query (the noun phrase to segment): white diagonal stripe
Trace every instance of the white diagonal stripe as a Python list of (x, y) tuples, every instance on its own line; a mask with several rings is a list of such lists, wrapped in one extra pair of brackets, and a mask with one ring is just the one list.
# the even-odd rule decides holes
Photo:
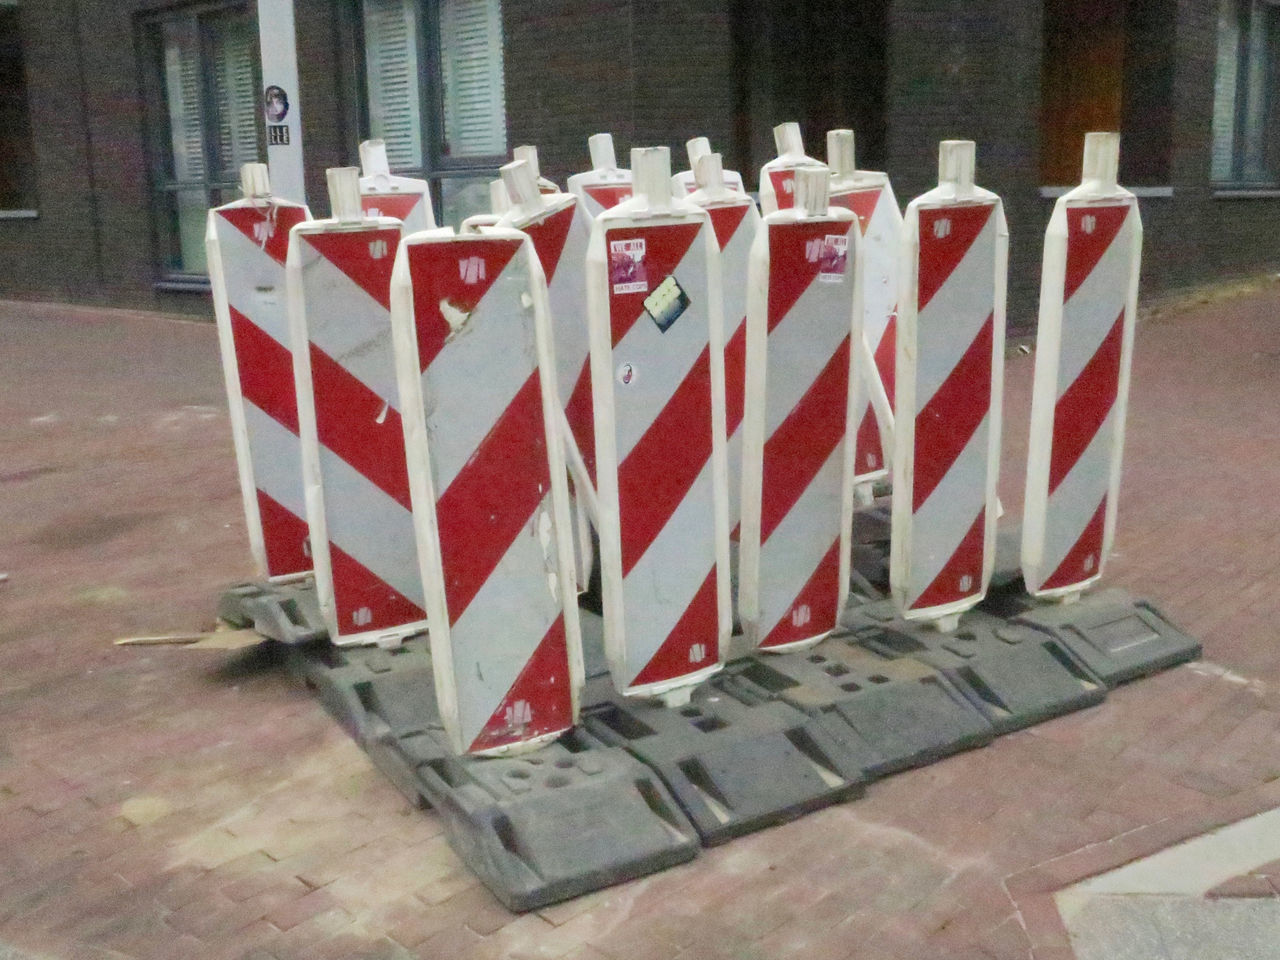
[(566, 405), (588, 361), (589, 351), (589, 328), (587, 320), (585, 266), (590, 227), (579, 208), (575, 208), (572, 223), (553, 276), (547, 278), (557, 372), (557, 380), (560, 402)]
[(888, 326), (890, 316), (896, 308), (898, 259), (901, 223), (888, 187), (880, 189), (878, 199), (863, 239), (864, 277), (864, 334), (874, 354)]
[(248, 318), (268, 335), (287, 349), (290, 343), (288, 324), (284, 265), (277, 262), (241, 231), (220, 216), (214, 218), (224, 266), (224, 279), (229, 305)]
[(298, 436), (252, 403), (246, 400), (244, 407), (246, 426), (254, 469), (254, 480), (256, 487), (266, 493), (297, 517), (306, 519), (306, 510), (301, 458), (301, 442)]
[[(731, 342), (745, 324), (747, 293), (747, 275), (749, 254), (759, 223), (759, 218), (753, 214), (753, 207), (743, 218), (721, 255), (724, 299), (725, 346)], [(729, 524), (731, 530), (739, 524), (742, 474), (742, 441), (743, 421), (741, 420), (727, 439), (728, 492), (729, 504)]]

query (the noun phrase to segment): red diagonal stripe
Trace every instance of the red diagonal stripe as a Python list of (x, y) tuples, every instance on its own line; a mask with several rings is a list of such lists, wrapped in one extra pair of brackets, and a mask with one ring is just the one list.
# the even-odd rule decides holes
[(257, 495), (269, 576), (273, 577), (308, 571), (313, 567), (308, 551), (309, 529), (305, 518), (298, 517), (262, 490), (258, 488)]
[(306, 242), (354, 283), (366, 292), (385, 310), (389, 310), (390, 278), (400, 237), (400, 229), (394, 227), (309, 234), (305, 235)]
[(1100, 429), (1115, 401), (1117, 394), (1124, 315), (1123, 308), (1109, 332), (1076, 379), (1058, 400), (1055, 407), (1049, 487), (1050, 495), (1058, 488)]
[(279, 206), (274, 204), (270, 206), (247, 206), (218, 210), (219, 216), (257, 245), (272, 259), (283, 266), (286, 262), (290, 228), (296, 224), (306, 220), (306, 208), (294, 206)]
[(959, 456), (990, 409), (993, 337), (993, 317), (989, 315), (975, 338), (948, 377), (921, 410), (915, 420), (913, 512), (919, 510)]
[(848, 397), (849, 352), (850, 340), (847, 335), (812, 384), (764, 445), (762, 487), (761, 542), (767, 541), (780, 522), (786, 517), (844, 437)]
[[(701, 670), (717, 662), (719, 629), (717, 600), (716, 569), (714, 565), (670, 634), (628, 686), (642, 686), (666, 681)], [(693, 651), (695, 644), (701, 644), (704, 650)]]
[(964, 258), (996, 209), (992, 203), (958, 205), (919, 210), (919, 221), (918, 310), (922, 311)]
[(310, 351), (318, 442), (338, 456), (406, 509), (411, 509), (404, 442), (400, 414), (367, 386), (312, 343)]
[(860, 475), (869, 473), (886, 468), (885, 455), (882, 449), (879, 425), (872, 408), (868, 405), (858, 426), (855, 473)]
[(437, 494), (436, 512), (450, 623), (456, 623), (550, 490), (539, 376), (535, 369), (448, 488)]
[(865, 236), (875, 209), (880, 199), (881, 193), (881, 188), (858, 190), (831, 196), (829, 202), (831, 206), (839, 206), (853, 211), (857, 217), (861, 234)]
[(769, 171), (769, 178), (775, 192), (776, 204), (778, 210), (793, 208), (795, 202), (794, 193), (795, 168), (785, 168), (783, 169), (773, 169)]
[(895, 305), (880, 341), (874, 350), (874, 360), (887, 396), (891, 410), (896, 408), (895, 394), (896, 384), (896, 331), (897, 309)]
[(595, 443), (590, 363), (584, 362), (572, 392), (565, 406), (565, 414), (593, 484), (596, 475), (595, 452)]
[(744, 415), (745, 385), (746, 331), (745, 317), (736, 318), (736, 329), (732, 331), (724, 352), (726, 399), (726, 420), (727, 436), (731, 437), (741, 423)]
[(709, 349), (705, 347), (663, 409), (619, 466), (618, 483), (622, 536), (622, 562), (624, 577), (628, 574), (661, 532), (711, 456), (712, 447)]
[[(957, 601), (979, 593), (981, 589), (985, 534), (985, 507), (980, 509), (977, 517), (942, 569), (932, 582), (909, 607), (914, 610), (926, 609)], [(962, 583), (965, 577), (969, 578), (968, 589), (962, 589)]]
[[(343, 635), (397, 627), (423, 619), (424, 611), (374, 574), (331, 541), (329, 550), (339, 631)], [(357, 613), (368, 610), (368, 619)]]
[(748, 204), (739, 204), (714, 206), (706, 208), (716, 235), (719, 249), (724, 250), (741, 224), (747, 212)]
[(796, 302), (815, 280), (822, 265), (819, 257), (809, 258), (809, 241), (820, 241), (827, 236), (847, 236), (852, 225), (852, 221), (836, 222), (826, 221), (810, 222), (769, 224), (769, 253), (770, 261), (767, 315), (768, 328), (771, 332), (792, 309)]
[(835, 541), (816, 567), (783, 617), (760, 644), (762, 648), (779, 646), (811, 638), (831, 630), (836, 626), (839, 602), (839, 537), (837, 531)]
[(361, 194), (361, 201), (362, 211), (368, 215), (379, 215), (391, 217), (404, 221), (411, 215), (414, 210), (423, 201), (423, 195), (418, 193), (397, 193), (395, 194)]
[(470, 752), (490, 749), (565, 730), (573, 723), (567, 647), (563, 613), (556, 618), (479, 734), (468, 748)]
[[(1127, 204), (1102, 206), (1068, 206), (1067, 211), (1068, 237), (1064, 297), (1064, 301), (1071, 297), (1092, 271), (1111, 244), (1122, 227), (1130, 208)], [(1092, 218), (1089, 231), (1085, 230), (1085, 217)]]
[[(521, 229), (530, 236), (541, 264), (548, 286), (553, 282), (565, 244), (577, 216), (577, 198), (571, 198), (572, 202), (562, 209), (528, 224)], [(576, 264), (575, 269), (582, 270), (582, 264)]]
[(251, 403), (295, 434), (299, 432), (291, 352), (235, 308), (229, 307), (233, 340), (242, 396)]
[(604, 209), (610, 209), (625, 200), (629, 199), (632, 195), (632, 185), (627, 183), (622, 185), (590, 185), (584, 186), (584, 192)]
[(1082, 582), (1096, 575), (1102, 560), (1102, 550), (1107, 498), (1105, 494), (1096, 510), (1080, 535), (1052, 575), (1041, 584), (1041, 589), (1054, 589)]
[(702, 229), (702, 223), (694, 222), (645, 227), (627, 227), (606, 231), (606, 251), (611, 250), (610, 244), (620, 241), (641, 238), (645, 241), (643, 268), (647, 283), (646, 289), (632, 293), (614, 293), (614, 284), (610, 281), (610, 312), (612, 331), (612, 345), (616, 347), (634, 324), (645, 313), (644, 300), (653, 290), (675, 271)]
[(454, 331), (443, 314), (442, 305), (446, 303), (463, 314), (471, 314), (521, 247), (522, 240), (502, 238), (464, 237), (444, 242), (413, 243), (408, 248), (408, 264), (413, 293), (415, 327), (417, 334), (420, 370), (426, 370)]
[[(859, 426), (856, 457), (856, 473), (862, 474), (885, 468), (891, 452), (883, 450), (879, 426), (869, 400)], [(890, 409), (894, 408), (896, 349), (896, 310), (891, 316), (874, 354), (875, 364), (889, 401)]]

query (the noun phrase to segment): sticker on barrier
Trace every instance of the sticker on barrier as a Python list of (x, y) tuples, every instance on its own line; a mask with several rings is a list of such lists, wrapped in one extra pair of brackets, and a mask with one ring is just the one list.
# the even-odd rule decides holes
[(1057, 201), (1046, 233), (1035, 368), (1021, 558), (1024, 581), (1032, 595), (1050, 597), (1077, 593), (1099, 579), (1114, 537), (1133, 339), (1143, 230), (1135, 196), (1116, 184), (1119, 134), (1091, 133), (1086, 136), (1083, 183)]
[(1000, 197), (973, 185), (974, 144), (970, 141), (944, 141), (940, 147), (940, 186), (911, 201), (905, 219), (897, 349), (894, 475), (890, 577), (893, 599), (906, 619), (935, 619), (945, 626), (983, 598), (993, 569), (997, 512), (996, 483), (999, 461), (1008, 233)]
[(638, 196), (594, 221), (588, 256), (588, 288), (597, 462), (605, 642), (615, 686), (626, 694), (657, 695), (687, 687), (718, 669), (730, 628), (722, 309), (716, 238), (706, 212), (685, 201), (670, 198), (670, 160), (666, 147), (633, 151)]
[(363, 175), (360, 180), (361, 208), (367, 217), (391, 217), (402, 221), (404, 235), (434, 227), (435, 223), (428, 183), (424, 180), (392, 175), (389, 168), (385, 141), (374, 139), (360, 143), (360, 155)]
[(828, 161), (834, 171), (829, 204), (853, 210), (857, 218), (863, 242), (864, 275), (863, 348), (854, 386), (857, 432), (856, 483), (868, 483), (887, 476), (892, 442), (898, 287), (898, 270), (903, 220), (887, 176), (881, 172), (855, 169), (853, 130), (828, 131)]
[(632, 196), (632, 171), (618, 168), (611, 134), (601, 133), (589, 137), (589, 148), (592, 165), (591, 170), (570, 176), (567, 182), (568, 191), (578, 197), (588, 215), (594, 218)]
[(295, 577), (312, 569), (303, 479), (296, 396), (288, 326), (285, 267), (290, 228), (311, 218), (306, 207), (271, 197), (265, 164), (247, 164), (240, 170), (243, 198), (210, 211), (207, 224), (206, 248), (244, 510), (253, 559), (260, 575), (271, 579)]
[(797, 206), (767, 215), (751, 254), (748, 284), (746, 395), (743, 435), (743, 491), (738, 606), (744, 633), (752, 647), (783, 649), (816, 642), (835, 627), (848, 592), (853, 511), (852, 465), (855, 424), (850, 416), (852, 346), (861, 335), (860, 266), (861, 240), (850, 211), (827, 206), (829, 172), (823, 167), (797, 171)]
[[(697, 174), (698, 166), (703, 157), (710, 156), (712, 151), (708, 138), (700, 136), (693, 138), (686, 142), (686, 147), (689, 164), (689, 169), (674, 174), (672, 178), (672, 194), (678, 198), (685, 197), (694, 193), (701, 186)], [(722, 169), (722, 182), (727, 189), (745, 196), (746, 192), (740, 172)]]
[(746, 322), (748, 259), (761, 219), (754, 202), (743, 193), (732, 190), (723, 179), (720, 154), (709, 154), (699, 159), (700, 186), (688, 198), (690, 202), (707, 210), (720, 251), (723, 297), (725, 382), (729, 514), (731, 537), (737, 540), (740, 511), (742, 464), (742, 421), (745, 396)]
[(401, 234), (401, 221), (387, 217), (371, 218), (362, 216), (355, 167), (328, 170), (333, 219), (300, 224), (291, 232), (288, 265), (291, 328), (308, 509), (320, 605), (335, 644), (387, 642), (425, 629), (423, 596), (415, 541), (389, 316), (390, 276)]
[(424, 234), (402, 244), (393, 280), (393, 326), (417, 537), (428, 613), (437, 695), (445, 727), (455, 751), (477, 753), (526, 749), (553, 738), (574, 724), (582, 670), (566, 474), (558, 428), (559, 414), (545, 286), (532, 242), (518, 231), (495, 226), (478, 235)]
[(774, 127), (773, 132), (778, 156), (762, 165), (759, 178), (759, 194), (761, 211), (764, 215), (794, 206), (795, 176), (796, 170), (803, 167), (817, 167), (827, 169), (821, 162), (805, 154), (799, 124), (795, 122), (787, 122)]

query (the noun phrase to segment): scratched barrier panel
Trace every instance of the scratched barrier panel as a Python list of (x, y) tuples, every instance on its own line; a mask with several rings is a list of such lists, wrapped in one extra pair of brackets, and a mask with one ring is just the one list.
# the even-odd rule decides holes
[(722, 309), (718, 249), (708, 213), (684, 200), (670, 198), (670, 154), (666, 147), (632, 151), (638, 194), (596, 219), (590, 240), (587, 271), (600, 521), (599, 527), (605, 643), (615, 686), (631, 695), (669, 695), (669, 699), (719, 669), (731, 624)]
[(1028, 592), (1041, 598), (1076, 595), (1099, 579), (1114, 537), (1129, 384), (1143, 231), (1135, 196), (1115, 183), (1119, 152), (1119, 134), (1090, 132), (1086, 137), (1082, 184), (1056, 201), (1045, 239), (1020, 565)]
[(702, 179), (697, 188), (688, 198), (690, 202), (706, 210), (710, 218), (720, 252), (723, 296), (725, 384), (730, 538), (737, 540), (740, 509), (742, 466), (742, 421), (745, 396), (746, 322), (748, 259), (761, 219), (754, 202), (740, 190), (732, 190), (723, 177), (720, 154), (709, 154), (699, 158), (699, 173)]
[(390, 173), (385, 141), (374, 139), (360, 143), (360, 155), (363, 175), (360, 180), (361, 207), (367, 217), (392, 217), (401, 221), (405, 235), (421, 230), (433, 228), (435, 223), (428, 183), (424, 180), (399, 176)]
[(937, 620), (945, 629), (954, 626), (955, 618), (983, 598), (993, 569), (997, 512), (996, 485), (999, 461), (1008, 234), (1001, 201), (996, 195), (973, 185), (974, 142), (945, 140), (940, 146), (939, 186), (910, 202), (905, 218), (905, 240), (902, 250), (895, 388), (898, 414), (895, 420), (894, 481), (890, 575), (893, 598), (905, 618)]
[(863, 296), (863, 332), (854, 390), (857, 430), (855, 482), (864, 484), (887, 478), (892, 448), (899, 260), (903, 219), (886, 173), (856, 169), (853, 130), (833, 130), (828, 132), (828, 161), (833, 173), (829, 201), (832, 206), (846, 207), (856, 214), (862, 241), (864, 267)]
[(251, 550), (258, 575), (270, 579), (295, 577), (311, 570), (297, 410), (289, 336), (285, 283), (285, 266), (290, 228), (311, 218), (306, 206), (271, 197), (266, 164), (246, 164), (240, 172), (243, 198), (209, 211), (205, 242), (242, 497)]
[(298, 224), (291, 233), (287, 268), (292, 342), (308, 513), (320, 605), (334, 644), (389, 642), (425, 629), (425, 609), (415, 541), (390, 325), (390, 277), (402, 228), (399, 220), (362, 214), (355, 167), (328, 170), (332, 219)]
[(413, 637), (395, 649), (303, 647), (290, 648), (290, 671), (315, 691), (328, 710), (368, 754), (373, 763), (416, 805), (432, 808), (440, 817), (448, 840), (461, 859), (508, 909), (532, 910), (694, 859), (699, 849), (698, 835), (658, 776), (626, 752), (573, 731), (539, 750), (514, 757), (455, 756), (444, 741), (432, 680), (432, 662), (425, 639)]
[(861, 337), (860, 238), (852, 211), (827, 205), (829, 173), (825, 167), (811, 167), (796, 171), (796, 206), (767, 215), (752, 250), (748, 277), (746, 399), (743, 421), (743, 481), (738, 610), (747, 644), (764, 650), (783, 650), (817, 642), (835, 627), (848, 593), (853, 497), (854, 420), (850, 417), (852, 346)]
[(773, 132), (778, 156), (762, 165), (759, 178), (759, 193), (761, 212), (766, 215), (795, 205), (795, 171), (803, 167), (826, 168), (821, 162), (805, 155), (803, 142), (798, 122), (787, 122), (774, 127)]
[(519, 231), (494, 226), (477, 235), (453, 235), (449, 229), (418, 234), (401, 245), (392, 282), (392, 322), (414, 518), (428, 616), (438, 702), (450, 744), (457, 753), (515, 752), (546, 743), (574, 724), (582, 670), (566, 473), (558, 428), (559, 411), (544, 279), (531, 240)]
[(579, 198), (587, 214), (594, 218), (603, 212), (630, 198), (632, 194), (632, 171), (618, 168), (611, 134), (600, 133), (591, 136), (588, 142), (592, 169), (570, 176), (567, 182), (568, 191)]
[[(697, 176), (698, 165), (702, 158), (712, 154), (712, 149), (708, 138), (700, 136), (686, 141), (686, 147), (690, 168), (672, 175), (672, 194), (678, 198), (688, 196), (701, 187)], [(722, 170), (722, 181), (725, 187), (740, 194), (746, 194), (741, 174), (736, 171)]]

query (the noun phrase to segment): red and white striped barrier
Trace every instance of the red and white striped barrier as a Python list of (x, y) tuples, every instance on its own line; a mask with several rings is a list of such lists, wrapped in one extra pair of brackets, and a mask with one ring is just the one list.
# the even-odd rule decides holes
[(825, 170), (826, 166), (805, 154), (799, 123), (787, 122), (774, 127), (773, 131), (778, 156), (764, 164), (760, 172), (759, 183), (759, 193), (761, 212), (766, 215), (781, 209), (788, 209), (794, 205), (795, 175), (796, 170), (803, 167), (819, 167)]
[(861, 238), (852, 211), (828, 205), (829, 171), (814, 167), (796, 171), (796, 206), (767, 215), (751, 254), (747, 322), (747, 384), (743, 439), (743, 490), (738, 605), (743, 631), (749, 644), (768, 650), (783, 650), (816, 643), (835, 627), (848, 593), (853, 502), (852, 471), (856, 425), (852, 417), (851, 377), (861, 330), (860, 273)]
[(747, 285), (749, 257), (761, 220), (754, 201), (743, 192), (732, 189), (722, 178), (721, 156), (709, 154), (698, 159), (699, 188), (688, 197), (689, 201), (707, 211), (719, 246), (723, 297), (725, 383), (729, 518), (732, 539), (737, 539), (740, 510), (742, 467), (742, 428), (745, 388)]
[[(672, 178), (672, 193), (676, 198), (686, 197), (699, 189), (697, 170), (701, 159), (712, 154), (709, 138), (700, 135), (685, 142), (689, 163), (689, 169), (674, 174)], [(746, 195), (740, 172), (722, 169), (721, 178), (724, 185), (727, 189)]]
[(863, 296), (864, 305), (862, 346), (855, 375), (854, 392), (858, 426), (855, 483), (863, 484), (886, 477), (892, 450), (898, 285), (898, 265), (902, 235), (902, 216), (886, 173), (855, 169), (853, 130), (828, 131), (828, 160), (833, 172), (829, 204), (851, 209), (857, 217), (861, 234), (864, 265)]
[(1143, 230), (1135, 196), (1116, 184), (1120, 136), (1113, 133), (1090, 133), (1086, 135), (1083, 183), (1056, 201), (1045, 240), (1022, 544), (1022, 569), (1027, 588), (1033, 595), (1049, 597), (1074, 595), (1098, 579), (1111, 548), (1115, 526), (1132, 351)]
[(306, 206), (271, 197), (266, 164), (246, 164), (240, 172), (244, 198), (209, 211), (205, 243), (242, 496), (252, 555), (260, 575), (272, 579), (293, 577), (311, 570), (301, 454), (286, 301), (285, 270), (289, 231), (295, 224), (311, 219)]
[(498, 753), (531, 748), (556, 736), (575, 723), (582, 667), (569, 512), (546, 290), (535, 250), (525, 233), (495, 226), (479, 234), (454, 236), (448, 228), (407, 237), (397, 256), (392, 291), (396, 362), (422, 578), (428, 613), (436, 695), (450, 743), (457, 753)]
[(513, 160), (526, 162), (531, 170), (539, 191), (544, 194), (558, 194), (562, 192), (554, 182), (540, 175), (540, 168), (537, 149), (534, 145), (524, 145), (513, 148), (512, 154)]
[(588, 142), (592, 169), (569, 177), (567, 183), (568, 191), (578, 197), (588, 215), (594, 218), (632, 196), (632, 171), (618, 168), (611, 134), (599, 133), (590, 137)]
[(588, 289), (600, 520), (599, 526), (605, 643), (615, 686), (628, 695), (666, 695), (671, 703), (687, 697), (689, 687), (719, 669), (731, 624), (729, 579), (722, 309), (717, 243), (707, 212), (685, 201), (670, 198), (670, 152), (661, 147), (632, 151), (638, 195), (595, 219), (588, 254)]
[(389, 642), (425, 629), (423, 597), (413, 525), (389, 318), (390, 277), (402, 230), (398, 219), (362, 217), (356, 168), (328, 170), (332, 219), (300, 224), (291, 232), (287, 267), (291, 329), (308, 513), (320, 606), (335, 644)]
[(974, 145), (971, 141), (944, 141), (940, 147), (940, 186), (912, 200), (906, 212), (899, 308), (890, 578), (895, 605), (906, 619), (935, 619), (944, 630), (984, 596), (994, 564), (995, 528), (998, 511), (996, 488), (999, 460), (1008, 232), (1000, 197), (973, 185)]
[(392, 217), (401, 221), (405, 235), (421, 230), (433, 228), (435, 223), (428, 183), (424, 180), (393, 175), (390, 173), (384, 140), (374, 139), (360, 143), (360, 155), (363, 175), (360, 179), (361, 209), (367, 217)]

